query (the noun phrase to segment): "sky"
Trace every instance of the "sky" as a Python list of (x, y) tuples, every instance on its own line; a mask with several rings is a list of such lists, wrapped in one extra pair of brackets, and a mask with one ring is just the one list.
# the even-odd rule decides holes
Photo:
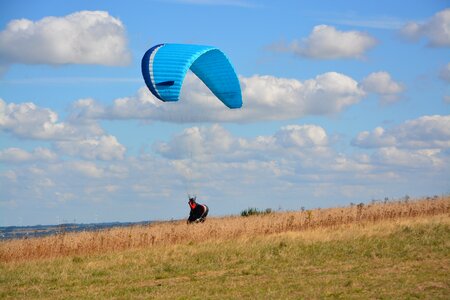
[[(448, 1), (300, 1), (207, 0), (137, 1), (0, 1), (0, 226), (48, 224), (182, 219), (188, 216), (187, 194), (197, 195), (198, 201), (208, 205), (212, 216), (232, 215), (250, 207), (279, 210), (340, 206), (388, 198), (435, 196), (450, 193), (450, 6)], [(146, 87), (140, 71), (141, 58), (147, 49), (159, 43), (183, 43), (216, 46), (228, 56), (239, 77), (243, 99), (243, 108), (231, 111), (221, 103), (191, 71), (185, 79), (179, 102), (164, 103), (154, 98)]]

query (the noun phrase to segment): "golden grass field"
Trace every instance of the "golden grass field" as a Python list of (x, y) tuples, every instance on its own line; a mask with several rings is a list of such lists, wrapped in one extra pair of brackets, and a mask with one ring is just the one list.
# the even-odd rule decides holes
[(201, 299), (325, 299), (450, 299), (450, 196), (436, 198), (353, 205), (348, 207), (290, 212), (281, 212), (245, 217), (208, 218), (205, 223), (188, 225), (183, 221), (154, 223), (148, 226), (137, 226), (93, 232), (69, 233), (46, 237), (5, 241), (0, 242), (0, 299)]
[(151, 247), (158, 245), (168, 245), (184, 243), (197, 243), (207, 241), (218, 241), (231, 240), (242, 237), (250, 237), (274, 234), (284, 232), (299, 232), (321, 228), (333, 228), (339, 226), (344, 226), (352, 224), (362, 224), (373, 223), (388, 220), (397, 220), (425, 216), (430, 216), (450, 213), (450, 197), (440, 197), (442, 198), (386, 202), (378, 202), (366, 205), (362, 204), (339, 208), (320, 209), (290, 212), (280, 212), (243, 218), (239, 216), (216, 218), (208, 218), (206, 223), (201, 224), (189, 225), (182, 221), (154, 223), (147, 226), (136, 226), (92, 232), (72, 233), (67, 233), (46, 237), (4, 241), (0, 243), (0, 262), (4, 262), (57, 257), (71, 255), (86, 255), (131, 249), (137, 249)]

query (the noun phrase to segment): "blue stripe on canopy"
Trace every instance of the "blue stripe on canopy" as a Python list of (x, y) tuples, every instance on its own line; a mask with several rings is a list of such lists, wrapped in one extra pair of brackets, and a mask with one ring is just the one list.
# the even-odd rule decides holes
[(150, 90), (154, 96), (163, 101), (164, 101), (159, 95), (152, 81), (152, 79), (150, 73), (150, 58), (156, 49), (164, 45), (162, 44), (158, 44), (149, 49), (144, 55), (141, 62), (141, 69), (144, 79), (145, 82), (147, 86)]
[(242, 105), (242, 99), (240, 86), (238, 78), (230, 62), (223, 52), (216, 48), (208, 46), (181, 44), (162, 44), (153, 47), (147, 51), (142, 60), (142, 73), (147, 86), (154, 95), (159, 99), (163, 101), (178, 101), (182, 85), (187, 72), (189, 69), (200, 78), (213, 93), (218, 98), (229, 108), (240, 108)]

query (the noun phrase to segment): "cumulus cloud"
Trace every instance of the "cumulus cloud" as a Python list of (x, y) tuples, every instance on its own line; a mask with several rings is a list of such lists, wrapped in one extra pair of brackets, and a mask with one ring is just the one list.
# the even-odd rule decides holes
[(382, 103), (386, 104), (394, 102), (399, 99), (399, 95), (404, 89), (402, 85), (392, 79), (389, 73), (382, 71), (372, 73), (362, 80), (361, 85), (362, 89), (369, 93), (374, 93), (379, 95)]
[(416, 41), (423, 37), (428, 39), (428, 45), (432, 47), (450, 47), (450, 7), (437, 13), (427, 21), (422, 23), (414, 22), (409, 22), (401, 29), (400, 33), (406, 38), (413, 41)]
[(372, 132), (366, 131), (360, 132), (357, 136), (353, 141), (354, 145), (366, 148), (375, 148), (395, 145), (396, 141), (395, 137), (391, 135), (387, 135), (384, 128), (380, 127), (376, 127)]
[(72, 170), (84, 176), (86, 176), (92, 178), (98, 178), (103, 177), (104, 173), (104, 169), (99, 166), (93, 162), (83, 161), (77, 161), (73, 162), (70, 162), (66, 165)]
[(0, 161), (11, 163), (31, 162), (38, 161), (52, 161), (57, 159), (57, 154), (50, 150), (45, 148), (39, 147), (30, 152), (22, 149), (13, 147), (14, 148), (8, 148), (0, 151)]
[(104, 135), (102, 136), (94, 137), (90, 138), (71, 141), (62, 141), (56, 142), (56, 148), (64, 154), (74, 156), (81, 157), (87, 159), (114, 160), (117, 159), (123, 159), (125, 154), (126, 148), (117, 141), (116, 137), (109, 135)]
[(20, 19), (12, 20), (0, 34), (0, 61), (4, 66), (16, 63), (29, 64), (49, 64), (53, 65), (68, 64), (96, 64), (113, 66), (130, 64), (131, 56), (127, 46), (127, 40), (124, 26), (120, 20), (111, 16), (106, 11), (80, 11), (61, 17), (46, 17), (35, 22), (27, 19)]
[[(270, 76), (254, 76), (247, 78), (242, 78), (243, 92), (243, 98), (249, 103), (244, 107), (249, 110), (249, 118), (285, 119), (301, 117), (307, 115), (329, 115), (338, 113), (347, 107), (357, 103), (366, 95), (358, 86), (357, 82), (353, 79), (343, 74), (334, 72), (329, 72), (317, 76), (313, 79), (302, 81), (294, 79), (277, 78)], [(277, 113), (281, 113), (281, 118), (274, 117)]]
[[(347, 202), (361, 201), (361, 191), (366, 195), (366, 199), (397, 195), (407, 189), (409, 193), (434, 193), (437, 188), (445, 190), (448, 185), (447, 177), (450, 165), (449, 152), (438, 144), (430, 144), (436, 148), (411, 147), (391, 146), (387, 142), (377, 149), (352, 149), (350, 153), (337, 152), (333, 146), (334, 139), (323, 127), (312, 124), (297, 124), (293, 123), (265, 135), (253, 137), (242, 137), (217, 124), (187, 128), (172, 137), (154, 144), (153, 151), (143, 151), (137, 156), (127, 156), (123, 160), (109, 161), (63, 160), (34, 162), (31, 166), (27, 164), (7, 165), (12, 169), (0, 171), (0, 190), (5, 199), (17, 200), (19, 205), (27, 205), (20, 199), (32, 199), (42, 205), (56, 205), (69, 194), (71, 200), (81, 202), (87, 207), (94, 207), (91, 202), (114, 204), (100, 207), (113, 207), (120, 204), (117, 216), (123, 215), (122, 207), (134, 207), (144, 213), (138, 218), (181, 218), (186, 214), (185, 207), (179, 205), (179, 201), (184, 198), (186, 192), (200, 192), (199, 196), (213, 207), (217, 214), (239, 213), (243, 206), (298, 208), (305, 205), (316, 206), (318, 200), (343, 199)], [(427, 118), (419, 118), (410, 124), (406, 122), (398, 126), (411, 131), (410, 137), (414, 137), (414, 123), (427, 123)], [(419, 182), (427, 188), (415, 190), (410, 182)], [(392, 129), (377, 132), (379, 136), (389, 135)], [(22, 188), (25, 181), (28, 188)]]
[(76, 125), (65, 122), (58, 122), (58, 117), (57, 113), (47, 108), (41, 108), (31, 102), (18, 104), (14, 103), (7, 103), (0, 98), (0, 130), (9, 132), (23, 138), (28, 138), (46, 140), (64, 140), (77, 138), (88, 135), (98, 135), (104, 133), (97, 123), (88, 121)]
[[(342, 174), (366, 174), (372, 169), (371, 165), (365, 161), (336, 153), (329, 144), (329, 136), (322, 127), (311, 124), (299, 125), (295, 124), (282, 127), (271, 135), (258, 136), (250, 138), (243, 138), (234, 135), (219, 125), (214, 125), (206, 127), (193, 127), (185, 130), (181, 133), (172, 137), (169, 141), (157, 143), (154, 148), (162, 157), (170, 160), (175, 172), (187, 181), (197, 183), (202, 186), (203, 190), (210, 190), (228, 194), (233, 192), (233, 189), (222, 190), (227, 186), (233, 186), (240, 187), (236, 190), (238, 199), (245, 193), (264, 198), (264, 191), (261, 195), (258, 191), (277, 190), (283, 191), (283, 196), (289, 197), (290, 191), (309, 186), (307, 193), (318, 190), (320, 183), (337, 179), (342, 182)], [(199, 152), (190, 153), (179, 146), (189, 142), (198, 146)], [(213, 142), (220, 136), (225, 136), (225, 142), (219, 143)], [(192, 141), (188, 140), (193, 137)]]
[[(241, 138), (233, 135), (217, 125), (196, 128), (199, 138), (194, 143), (200, 142), (201, 154), (191, 156), (185, 151), (177, 148), (179, 139), (187, 139), (192, 131), (186, 131), (182, 134), (175, 136), (166, 143), (158, 144), (157, 150), (163, 150), (162, 156), (171, 159), (176, 159), (172, 161), (178, 174), (190, 180), (201, 181), (202, 187), (207, 182), (220, 186), (227, 185), (240, 187), (239, 191), (244, 191), (246, 186), (258, 187), (258, 191), (275, 188), (283, 191), (283, 195), (287, 196), (287, 190), (295, 190), (299, 187), (308, 187), (308, 193), (312, 191), (318, 192), (321, 183), (337, 180), (341, 182), (340, 186), (344, 187), (343, 181), (348, 180), (348, 176), (368, 174), (373, 168), (370, 164), (368, 159), (353, 158), (344, 154), (338, 154), (329, 146), (329, 136), (322, 127), (311, 124), (299, 125), (295, 124), (282, 127), (272, 135), (260, 136), (252, 138)], [(213, 132), (226, 133), (227, 147), (209, 147), (208, 136), (211, 136)], [(256, 193), (254, 189), (251, 193)]]
[(433, 115), (431, 116), (423, 116), (413, 120), (409, 120), (395, 127), (386, 130), (380, 127), (375, 128), (372, 132), (366, 131), (359, 133), (352, 143), (355, 146), (366, 148), (372, 148), (393, 147), (415, 149), (450, 149), (450, 115), (443, 116), (439, 115)]
[(167, 143), (159, 143), (155, 145), (155, 150), (159, 153), (168, 158), (175, 159), (194, 157), (199, 158), (213, 153), (217, 154), (219, 153), (228, 152), (230, 148), (235, 142), (230, 133), (219, 125), (216, 124), (208, 128), (193, 127), (184, 129), (183, 132), (175, 136), (172, 140)]
[(180, 101), (172, 103), (164, 103), (157, 99), (144, 87), (140, 89), (135, 96), (116, 99), (112, 106), (104, 107), (90, 99), (84, 99), (76, 103), (73, 108), (72, 119), (93, 119), (97, 118), (114, 119), (141, 119), (181, 123), (192, 122), (247, 122), (294, 119), (309, 115), (334, 115), (348, 107), (357, 103), (365, 96), (365, 92), (355, 80), (343, 74), (330, 72), (305, 81), (269, 76), (240, 77), (243, 99), (243, 108), (232, 110), (225, 107), (194, 74), (189, 74), (186, 78), (181, 92)]
[[(114, 160), (124, 158), (126, 149), (114, 136), (105, 134), (97, 121), (86, 118), (73, 118), (67, 122), (59, 122), (57, 113), (49, 109), (40, 107), (32, 103), (7, 103), (0, 98), (0, 129), (22, 138), (52, 141), (59, 154), (81, 157), (87, 159)], [(8, 158), (14, 161), (25, 160), (44, 159), (44, 150), (39, 148), (32, 154), (20, 149), (13, 148), (3, 153), (3, 157)], [(89, 99), (84, 99), (77, 102), (74, 106), (91, 103)]]
[(272, 159), (278, 155), (285, 158), (293, 156), (306, 158), (307, 153), (319, 156), (327, 154), (328, 148), (328, 137), (326, 131), (320, 126), (308, 124), (304, 125), (290, 125), (282, 127), (273, 135), (267, 136), (258, 136), (254, 138), (239, 138), (234, 136), (220, 125), (215, 124), (208, 127), (195, 127), (187, 128), (167, 142), (159, 142), (154, 146), (155, 151), (164, 157), (171, 159), (191, 159), (201, 161), (209, 161), (212, 159), (229, 162), (233, 161), (238, 162), (242, 162), (250, 160), (261, 160)]
[(431, 149), (423, 150), (410, 150), (400, 149), (396, 147), (385, 147), (377, 150), (372, 156), (372, 163), (376, 165), (380, 168), (387, 167), (393, 168), (418, 169), (441, 168), (445, 167), (446, 161), (443, 157), (440, 156), (440, 151)]
[(275, 134), (275, 138), (278, 144), (282, 145), (284, 147), (307, 147), (326, 146), (328, 143), (328, 139), (327, 135), (325, 131), (322, 127), (314, 125), (291, 125), (283, 127)]
[(338, 31), (335, 27), (326, 25), (319, 25), (314, 27), (310, 35), (305, 39), (293, 41), (290, 45), (275, 45), (271, 47), (275, 50), (291, 52), (298, 56), (317, 59), (337, 59), (360, 58), (364, 57), (365, 52), (374, 47), (377, 42), (375, 38), (364, 32), (356, 31)]

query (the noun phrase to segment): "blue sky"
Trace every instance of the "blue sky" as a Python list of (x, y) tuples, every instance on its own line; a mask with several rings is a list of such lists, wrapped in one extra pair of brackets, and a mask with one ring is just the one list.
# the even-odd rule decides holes
[[(186, 193), (196, 193), (200, 201), (208, 204), (212, 215), (238, 214), (247, 207), (293, 209), (343, 205), (388, 197), (440, 195), (450, 193), (450, 9), (446, 1), (340, 1), (313, 1), (176, 0), (172, 1), (69, 1), (0, 1), (0, 225), (52, 224), (65, 221), (89, 222), (181, 219), (187, 215)], [(140, 72), (140, 57), (153, 45), (164, 42), (214, 45), (227, 54), (240, 77), (244, 106), (239, 111), (227, 110), (194, 75), (189, 74), (184, 84), (180, 101), (168, 104), (157, 102), (146, 88)]]

